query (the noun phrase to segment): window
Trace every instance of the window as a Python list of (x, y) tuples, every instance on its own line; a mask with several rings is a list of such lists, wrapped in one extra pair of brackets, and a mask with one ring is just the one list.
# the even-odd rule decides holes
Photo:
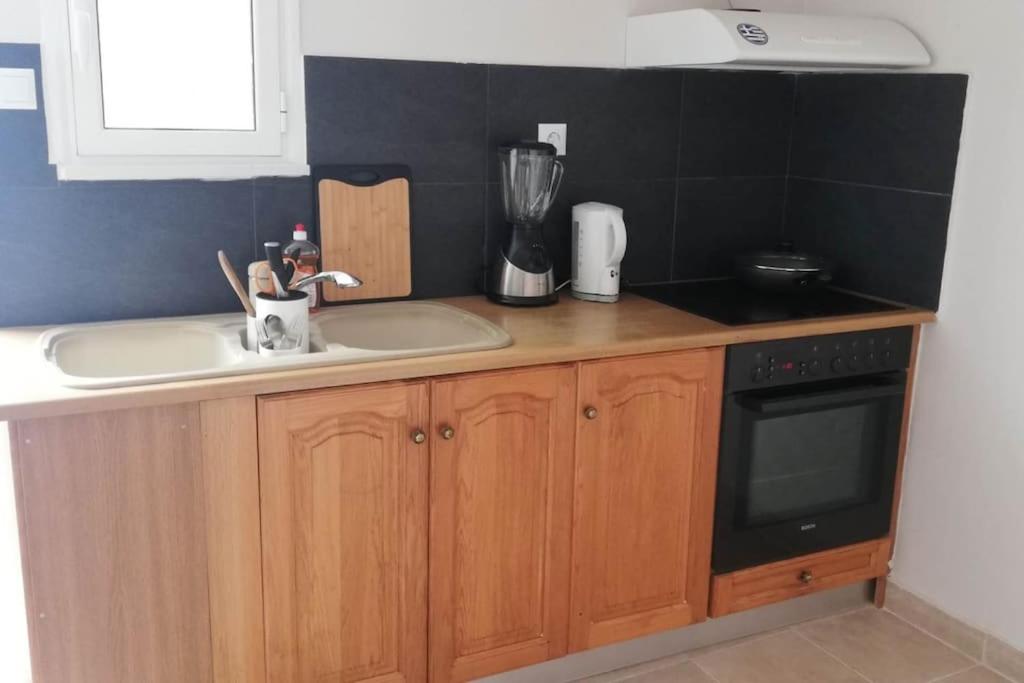
[(44, 0), (44, 85), (51, 159), (64, 179), (221, 178), (306, 174), (302, 59), (298, 44), (298, 0)]

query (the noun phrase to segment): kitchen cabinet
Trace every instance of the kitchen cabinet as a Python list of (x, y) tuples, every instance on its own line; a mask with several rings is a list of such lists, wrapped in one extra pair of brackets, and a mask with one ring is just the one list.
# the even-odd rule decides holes
[(713, 509), (724, 352), (720, 348), (584, 363), (580, 369), (575, 486), (570, 651), (578, 651), (703, 621), (707, 613)]
[(259, 399), (259, 448), (268, 682), (317, 681), (400, 683), (426, 680), (427, 612), (427, 581), (428, 390), (425, 382), (287, 394)]
[(480, 374), (436, 381), (432, 393), (433, 422), (430, 500), (430, 679), (432, 683), (467, 680), (559, 657), (567, 652), (570, 536), (573, 464), (575, 373), (570, 365), (538, 369)]
[(377, 384), (21, 421), (13, 425), (34, 661), (38, 681), (133, 681), (410, 683), (464, 681), (557, 658), (567, 653), (701, 621), (706, 613), (723, 350), (701, 350)]
[(13, 458), (19, 514), (34, 680), (38, 683), (107, 683), (123, 681), (221, 683), (264, 679), (264, 659), (255, 400), (251, 397), (20, 421), (12, 425)]
[(715, 576), (712, 584), (711, 616), (718, 617), (853, 583), (886, 576), (891, 547), (889, 538), (843, 547)]

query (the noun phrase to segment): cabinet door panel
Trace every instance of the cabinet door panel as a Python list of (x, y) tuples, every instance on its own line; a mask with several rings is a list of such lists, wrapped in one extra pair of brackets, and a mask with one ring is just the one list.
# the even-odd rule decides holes
[(700, 350), (681, 353), (589, 363), (581, 367), (579, 399), (581, 416), (590, 408), (597, 410), (591, 419), (580, 419), (577, 437), (576, 492), (574, 521), (571, 650), (576, 651), (694, 623), (706, 617), (710, 564), (714, 480), (717, 454), (723, 356), (721, 350)]
[(473, 678), (558, 657), (566, 653), (573, 441), (574, 371), (570, 368), (559, 368), (491, 374), (436, 382), (433, 391), (434, 424), (454, 429), (453, 439), (434, 439), (431, 479), (431, 680), (436, 683)]
[(34, 678), (41, 683), (197, 682), (260, 681), (264, 675), (255, 404), (251, 398), (216, 401), (23, 421), (15, 424), (12, 435), (26, 584)]
[(343, 683), (354, 681), (425, 681), (426, 611), (427, 445), (413, 443), (412, 431), (424, 426), (428, 417), (426, 384), (415, 384), (326, 391), (260, 399), (260, 450), (269, 677), (271, 681), (327, 681)]

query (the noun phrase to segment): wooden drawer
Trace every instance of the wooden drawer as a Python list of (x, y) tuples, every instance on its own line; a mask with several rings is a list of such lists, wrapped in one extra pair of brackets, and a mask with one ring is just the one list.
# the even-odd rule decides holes
[(813, 554), (713, 577), (710, 616), (718, 617), (816, 592), (887, 575), (890, 555), (890, 540), (882, 539)]

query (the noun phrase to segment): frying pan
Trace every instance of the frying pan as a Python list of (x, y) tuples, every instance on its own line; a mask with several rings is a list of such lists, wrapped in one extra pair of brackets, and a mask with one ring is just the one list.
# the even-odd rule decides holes
[(835, 267), (833, 263), (824, 257), (796, 251), (792, 242), (782, 242), (773, 250), (754, 251), (737, 256), (735, 260), (735, 271), (738, 278), (747, 285), (758, 289), (776, 291), (798, 291), (816, 288), (831, 281)]

